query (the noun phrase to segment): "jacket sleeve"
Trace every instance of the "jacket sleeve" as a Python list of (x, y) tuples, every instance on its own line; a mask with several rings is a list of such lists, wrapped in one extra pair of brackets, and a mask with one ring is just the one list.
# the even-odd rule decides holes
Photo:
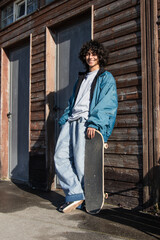
[(72, 97), (69, 98), (71, 99), (69, 99), (67, 108), (65, 109), (63, 114), (59, 120), (59, 122), (58, 122), (60, 126), (64, 125), (65, 123), (68, 119), (70, 112), (71, 107)]
[(117, 94), (117, 92), (115, 80), (111, 74), (110, 74), (108, 80), (108, 76), (105, 82), (101, 88), (97, 102), (97, 103), (90, 113), (90, 115), (88, 121), (88, 127), (91, 127), (101, 131), (103, 133), (105, 130), (108, 137), (111, 133), (113, 129), (115, 123), (118, 105)]

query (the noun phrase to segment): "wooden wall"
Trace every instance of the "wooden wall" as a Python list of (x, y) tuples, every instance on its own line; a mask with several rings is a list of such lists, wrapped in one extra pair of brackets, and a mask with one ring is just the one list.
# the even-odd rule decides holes
[(31, 127), (30, 138), (30, 175), (32, 185), (45, 188), (49, 177), (49, 166), (47, 165), (46, 152), (47, 147), (46, 110), (47, 99), (46, 92), (46, 27), (54, 29), (54, 26), (65, 21), (73, 16), (77, 16), (83, 12), (94, 6), (93, 30), (94, 38), (103, 43), (110, 51), (107, 70), (113, 73), (117, 83), (118, 95), (119, 102), (117, 119), (113, 133), (109, 139), (109, 148), (105, 152), (105, 191), (109, 193), (109, 198), (107, 202), (130, 208), (142, 207), (143, 154), (142, 137), (142, 87), (141, 64), (141, 49), (140, 4), (140, 0), (97, 0), (83, 0), (79, 1), (75, 0), (57, 0), (29, 16), (22, 19), (0, 31), (0, 46), (6, 49), (20, 41), (24, 41), (29, 35), (31, 39), (31, 117), (30, 125)]
[(120, 0), (117, 4), (117, 1), (99, 1), (95, 6), (95, 20), (94, 37), (105, 45), (110, 51), (107, 70), (111, 71), (116, 79), (117, 84), (119, 105), (117, 118), (114, 130), (109, 140), (109, 148), (105, 152), (105, 191), (109, 193), (109, 198), (106, 202), (123, 205), (134, 208), (142, 204), (142, 166), (143, 162), (142, 155), (142, 108), (141, 63), (141, 43), (140, 20), (140, 6), (139, 1)]

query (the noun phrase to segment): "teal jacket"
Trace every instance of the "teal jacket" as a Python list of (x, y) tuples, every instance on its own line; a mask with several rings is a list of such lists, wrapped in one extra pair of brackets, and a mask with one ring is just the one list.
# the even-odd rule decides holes
[[(116, 83), (114, 78), (110, 72), (103, 70), (105, 69), (100, 69), (97, 74), (97, 75), (93, 81), (91, 88), (91, 100), (89, 112), (89, 117), (86, 123), (87, 123), (87, 127), (91, 127), (96, 129), (100, 131), (102, 133), (104, 140), (104, 142), (108, 142), (107, 141), (112, 132), (115, 123), (118, 105), (117, 94)], [(85, 76), (85, 73), (80, 73), (79, 77), (74, 87), (73, 93), (69, 101), (68, 105), (59, 121), (59, 124), (62, 125), (68, 120), (68, 118), (72, 113), (72, 109), (76, 100), (80, 86)]]

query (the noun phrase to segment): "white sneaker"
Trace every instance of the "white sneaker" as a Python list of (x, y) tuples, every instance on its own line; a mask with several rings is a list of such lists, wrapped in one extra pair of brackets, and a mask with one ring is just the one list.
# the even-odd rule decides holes
[(79, 200), (77, 201), (71, 202), (67, 202), (61, 206), (58, 210), (61, 212), (66, 213), (68, 213), (74, 210), (83, 203), (84, 200)]

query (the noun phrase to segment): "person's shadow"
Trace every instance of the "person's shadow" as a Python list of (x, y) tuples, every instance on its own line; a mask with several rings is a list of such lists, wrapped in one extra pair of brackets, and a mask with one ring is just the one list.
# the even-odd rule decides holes
[(29, 180), (31, 187), (46, 190), (51, 190), (56, 188), (56, 179), (55, 175), (54, 156), (56, 141), (60, 131), (58, 123), (59, 118), (63, 113), (64, 109), (60, 109), (67, 106), (57, 106), (56, 100), (59, 95), (62, 99), (66, 92), (67, 92), (71, 91), (70, 86), (68, 86), (56, 92), (50, 92), (46, 97), (46, 112), (47, 118), (45, 122), (41, 128), (41, 133), (40, 131), (39, 137), (33, 146), (31, 147), (29, 165)]
[[(29, 177), (29, 182), (31, 187), (34, 188), (38, 189), (47, 190), (54, 189), (55, 187), (55, 182), (54, 184), (55, 178), (54, 156), (54, 155), (56, 140), (56, 116), (57, 112), (55, 110), (55, 97), (56, 93), (54, 92), (50, 92), (46, 97), (46, 105), (47, 103), (46, 110), (47, 117), (46, 121), (43, 126), (39, 135), (39, 137), (35, 143), (32, 147), (30, 152)], [(43, 149), (42, 155), (41, 153), (41, 149)]]
[(153, 167), (144, 178), (143, 181), (144, 188), (148, 188), (149, 195), (149, 199), (143, 204), (143, 209), (150, 208), (151, 208), (151, 211), (155, 212), (160, 211), (160, 165), (156, 165), (158, 166)]

